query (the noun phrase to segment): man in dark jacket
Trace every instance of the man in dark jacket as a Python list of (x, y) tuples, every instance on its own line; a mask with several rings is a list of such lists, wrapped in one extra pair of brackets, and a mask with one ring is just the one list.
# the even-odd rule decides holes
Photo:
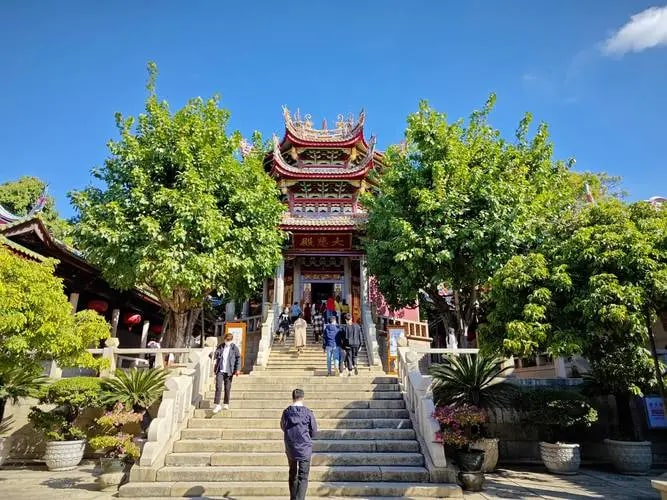
[(361, 345), (362, 337), (361, 327), (357, 324), (352, 322), (352, 317), (348, 314), (346, 317), (346, 324), (342, 327), (343, 347), (345, 355), (345, 360), (341, 360), (341, 365), (340, 370), (342, 375), (344, 369), (344, 365), (347, 365), (348, 372), (348, 376), (351, 376), (353, 369), (356, 376), (358, 375), (357, 360), (358, 353)]
[(281, 427), (284, 433), (285, 449), (289, 464), (289, 480), (290, 500), (304, 500), (306, 496), (312, 449), (312, 439), (318, 430), (313, 412), (303, 404), (304, 392), (300, 389), (294, 389), (292, 396), (293, 403), (282, 412)]
[[(216, 385), (214, 399), (215, 406), (212, 413), (216, 414), (223, 409), (228, 410), (229, 406), (232, 378), (240, 374), (241, 356), (239, 349), (233, 342), (234, 336), (230, 333), (226, 333), (224, 337), (224, 342), (218, 346), (213, 354), (214, 362), (214, 372), (216, 376)], [(222, 408), (220, 405), (221, 393), (224, 386), (224, 398)]]
[(323, 341), (323, 349), (327, 357), (327, 376), (332, 376), (332, 363), (335, 368), (338, 363), (339, 357), (339, 325), (337, 325), (334, 317), (333, 316), (329, 318), (329, 322), (324, 328), (322, 339)]

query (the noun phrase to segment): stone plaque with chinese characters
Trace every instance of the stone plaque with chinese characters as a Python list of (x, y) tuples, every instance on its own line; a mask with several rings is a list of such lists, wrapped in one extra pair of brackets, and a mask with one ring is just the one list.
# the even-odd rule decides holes
[(307, 251), (312, 250), (319, 250), (342, 251), (351, 250), (352, 246), (352, 235), (349, 233), (307, 234), (295, 234), (293, 241), (293, 248), (297, 250)]

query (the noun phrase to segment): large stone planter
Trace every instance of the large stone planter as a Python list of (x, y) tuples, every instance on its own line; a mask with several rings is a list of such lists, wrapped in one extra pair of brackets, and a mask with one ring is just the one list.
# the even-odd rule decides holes
[(485, 473), (489, 473), (495, 470), (496, 468), (499, 456), (499, 450), (498, 448), (499, 438), (483, 438), (473, 443), (472, 448), (482, 450), (484, 451), (484, 459), (481, 471)]
[(116, 491), (123, 480), (126, 472), (126, 466), (120, 458), (100, 458), (101, 473), (98, 477), (96, 481), (101, 491)]
[(74, 469), (82, 460), (86, 444), (85, 440), (79, 440), (75, 441), (47, 441), (44, 459), (49, 470), (54, 471), (64, 471)]
[(580, 444), (557, 443), (539, 442), (540, 455), (543, 462), (549, 472), (556, 474), (570, 475), (577, 474), (579, 469), (581, 460), (580, 455)]
[(652, 465), (652, 451), (651, 442), (647, 441), (621, 441), (604, 439), (610, 460), (617, 471), (622, 474), (637, 475), (644, 475), (649, 473)]

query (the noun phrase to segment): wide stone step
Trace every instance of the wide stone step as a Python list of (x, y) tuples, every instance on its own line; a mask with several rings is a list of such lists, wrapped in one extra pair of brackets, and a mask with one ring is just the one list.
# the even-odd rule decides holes
[[(119, 497), (130, 498), (165, 497), (216, 497), (242, 499), (246, 497), (255, 497), (267, 499), (272, 497), (289, 498), (289, 487), (286, 481), (238, 482), (131, 482), (122, 486), (119, 491)], [(308, 489), (308, 498), (325, 497), (357, 497), (370, 498), (374, 497), (411, 498), (463, 498), (462, 489), (454, 484), (433, 484), (417, 482), (323, 482), (311, 480)]]
[[(308, 402), (319, 399), (336, 400), (357, 400), (361, 399), (386, 400), (403, 399), (402, 394), (397, 391), (358, 391), (352, 392), (348, 391), (338, 392), (333, 392), (324, 387), (313, 390), (308, 389)], [(253, 391), (242, 391), (232, 390), (234, 400), (244, 399), (277, 400), (284, 401), (286, 397), (285, 394), (291, 394), (291, 391), (287, 392), (274, 391), (270, 392)], [(213, 398), (215, 391), (209, 391), (205, 393), (205, 398)]]
[[(326, 409), (405, 409), (405, 403), (402, 399), (398, 400), (344, 400), (312, 399), (308, 398), (307, 405), (311, 410)], [(285, 398), (282, 400), (236, 399), (232, 393), (232, 408), (237, 409), (260, 409), (283, 410), (291, 403)], [(200, 408), (205, 409), (213, 408), (215, 405), (212, 399), (201, 401)]]
[[(236, 429), (232, 430), (187, 428), (181, 431), (181, 439), (199, 439), (214, 440), (218, 439), (239, 440), (278, 440), (283, 438), (283, 431), (277, 428), (271, 429)], [(314, 440), (404, 440), (415, 439), (415, 433), (413, 429), (319, 429)]]
[[(165, 466), (157, 472), (157, 481), (176, 482), (180, 481), (197, 482), (201, 481), (210, 482), (243, 481), (261, 482), (266, 481), (288, 481), (288, 469), (285, 465), (281, 466), (271, 466), (249, 467), (229, 465), (223, 466), (197, 467), (179, 466)], [(424, 467), (402, 466), (312, 466), (310, 470), (309, 479), (313, 481), (373, 481), (416, 482), (429, 481), (429, 472)]]
[[(301, 383), (312, 381), (312, 377), (302, 376), (283, 377), (277, 378), (274, 374), (267, 371), (258, 371), (251, 374), (242, 376), (234, 380), (234, 384), (241, 383), (263, 384), (268, 385), (268, 384)], [(347, 383), (386, 384), (398, 384), (398, 380), (396, 377), (384, 376), (370, 373), (362, 374), (356, 377), (351, 377)], [(321, 377), (322, 383), (335, 383), (336, 378)], [(343, 383), (344, 378), (341, 378), (341, 383)]]
[[(345, 418), (317, 418), (318, 429), (412, 429), (412, 424), (411, 419), (407, 418), (361, 418), (357, 419)], [(188, 428), (199, 429), (275, 429), (279, 428), (279, 419), (273, 418), (269, 419), (261, 418), (246, 418), (242, 420), (222, 418), (191, 418), (188, 422)]]
[[(360, 377), (313, 377), (301, 383), (272, 384), (268, 388), (265, 383), (255, 384), (251, 384), (244, 380), (234, 381), (232, 385), (232, 390), (234, 394), (239, 393), (265, 393), (270, 390), (272, 394), (280, 395), (278, 391), (285, 390), (289, 390), (289, 393), (295, 387), (299, 387), (306, 391), (310, 391), (313, 393), (339, 394), (344, 395), (348, 393), (365, 392), (371, 393), (384, 392), (396, 392), (401, 390), (398, 384), (371, 384), (359, 379)], [(208, 389), (210, 393), (215, 390), (215, 385), (211, 384)]]
[[(314, 409), (315, 418), (349, 418), (353, 419), (358, 418), (410, 418), (407, 409), (342, 409), (332, 408), (330, 409)], [(206, 409), (195, 409), (194, 414), (195, 417), (210, 417), (214, 419), (239, 418), (255, 418), (259, 417), (280, 419), (283, 409), (235, 409), (233, 398), (229, 410), (224, 410), (217, 414), (213, 415), (212, 410)]]
[[(284, 452), (270, 453), (226, 453), (194, 452), (192, 453), (172, 453), (166, 456), (166, 466), (248, 466), (284, 466), (288, 463)], [(355, 452), (339, 453), (331, 453), (324, 452), (312, 454), (311, 466), (385, 466), (389, 465), (396, 466), (422, 466), (424, 462), (423, 456), (419, 453), (359, 453)]]
[[(173, 452), (178, 453), (205, 452), (240, 452), (244, 453), (269, 452), (284, 452), (284, 440), (215, 440), (207, 441), (199, 439), (190, 440), (183, 439), (174, 443)], [(413, 440), (337, 440), (313, 440), (313, 452), (358, 452), (363, 453), (386, 452), (419, 452), (418, 442)]]

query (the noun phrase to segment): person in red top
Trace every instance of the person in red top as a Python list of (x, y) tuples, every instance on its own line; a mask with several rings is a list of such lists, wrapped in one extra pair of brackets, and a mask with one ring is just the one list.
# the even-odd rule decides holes
[(335, 311), (335, 300), (333, 295), (332, 295), (327, 299), (326, 306), (326, 319), (328, 320), (329, 317), (336, 314)]

